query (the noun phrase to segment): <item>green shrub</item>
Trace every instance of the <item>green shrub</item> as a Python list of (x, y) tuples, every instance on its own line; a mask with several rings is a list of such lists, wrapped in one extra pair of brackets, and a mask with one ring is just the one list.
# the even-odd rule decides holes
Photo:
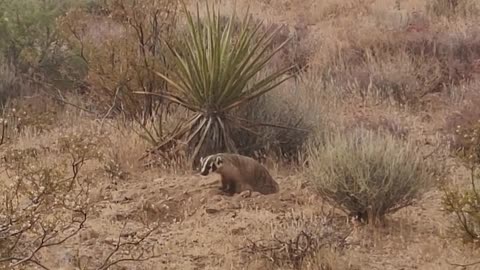
[(67, 68), (64, 64), (71, 60), (68, 56), (68, 52), (62, 49), (63, 44), (56, 26), (56, 19), (73, 7), (84, 3), (84, 1), (64, 0), (46, 0), (42, 1), (34, 0), (16, 0), (14, 1), (0, 1), (0, 47), (0, 55), (5, 58), (5, 61), (13, 66), (16, 72), (27, 73), (40, 73), (58, 81), (61, 73), (60, 69)]
[(427, 164), (414, 145), (410, 143), (405, 143), (397, 140), (391, 135), (371, 131), (361, 128), (357, 128), (351, 131), (343, 133), (338, 131), (328, 134), (324, 140), (314, 140), (307, 146), (308, 164), (306, 171), (307, 177), (315, 186), (318, 192), (326, 199), (331, 201), (350, 214), (374, 224), (383, 220), (385, 215), (396, 211), (413, 203), (433, 181)]

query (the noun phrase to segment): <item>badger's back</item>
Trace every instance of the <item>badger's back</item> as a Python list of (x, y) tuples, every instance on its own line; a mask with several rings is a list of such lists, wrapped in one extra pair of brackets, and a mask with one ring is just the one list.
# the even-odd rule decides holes
[(232, 166), (231, 168), (226, 167), (224, 168), (232, 171), (233, 177), (238, 184), (243, 185), (249, 186), (252, 190), (264, 194), (270, 194), (275, 193), (279, 191), (279, 185), (273, 178), (266, 168), (261, 164), (252, 158), (246, 156), (234, 154), (223, 154), (224, 160), (226, 161), (223, 165)]

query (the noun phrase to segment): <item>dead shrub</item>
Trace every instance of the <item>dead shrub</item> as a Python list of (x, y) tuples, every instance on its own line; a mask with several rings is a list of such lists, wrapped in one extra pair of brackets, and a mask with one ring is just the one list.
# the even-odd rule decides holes
[[(274, 240), (266, 241), (250, 241), (242, 250), (245, 255), (252, 257), (257, 257), (269, 260), (276, 267), (288, 267), (288, 269), (306, 269), (305, 265), (310, 264), (310, 261), (317, 259), (319, 253), (328, 253), (331, 244), (325, 239), (311, 235), (303, 231), (292, 239), (283, 240), (276, 238)], [(316, 265), (314, 269), (323, 270), (327, 270), (336, 269), (327, 261), (320, 261), (316, 261)]]
[(159, 93), (167, 89), (165, 81), (156, 75), (154, 71), (168, 72), (170, 67), (165, 40), (171, 41), (175, 32), (177, 1), (173, 0), (150, 0), (141, 2), (124, 0), (109, 0), (83, 9), (74, 9), (59, 20), (59, 26), (70, 45), (87, 64), (88, 68), (87, 82), (91, 85), (90, 95), (94, 97), (106, 118), (121, 115), (126, 119), (135, 121), (141, 126), (140, 131), (154, 144), (158, 143), (164, 137), (162, 125), (163, 115), (167, 110), (165, 105), (155, 97), (148, 95), (140, 96), (132, 92), (141, 90), (150, 93)]
[(449, 187), (443, 187), (444, 194), (442, 198), (442, 208), (445, 213), (453, 215), (455, 219), (454, 225), (452, 229), (454, 235), (461, 237), (464, 240), (469, 242), (480, 243), (480, 188), (479, 190), (480, 182), (480, 176), (477, 165), (470, 168), (471, 171), (469, 188), (465, 190), (460, 190), (459, 188)]
[(343, 224), (342, 218), (331, 213), (316, 217), (315, 222), (306, 218), (302, 215), (293, 214), (285, 216), (281, 218), (281, 224), (271, 239), (266, 239), (254, 240), (248, 239), (245, 245), (240, 248), (240, 253), (247, 264), (258, 262), (263, 262), (262, 269), (330, 270), (337, 269), (356, 269), (352, 264), (348, 264), (338, 256), (347, 248), (346, 239), (351, 233)]
[[(68, 242), (78, 235), (85, 227), (96, 202), (91, 200), (90, 193), (97, 183), (91, 177), (81, 175), (80, 170), (89, 163), (102, 163), (103, 155), (98, 149), (102, 139), (86, 132), (70, 133), (60, 137), (54, 146), (47, 146), (8, 150), (2, 158), (0, 174), (0, 202), (3, 207), (0, 208), (0, 268), (6, 269), (37, 266), (43, 269), (55, 269), (63, 267), (78, 267), (85, 269), (105, 270), (124, 262), (141, 262), (158, 256), (154, 251), (154, 242), (150, 241), (151, 234), (159, 228), (157, 224), (147, 224), (130, 232), (124, 229), (109, 247), (102, 246), (103, 254), (82, 262), (81, 247), (76, 250), (70, 250)], [(55, 263), (47, 258), (59, 248), (63, 248), (68, 253), (79, 255), (71, 261), (55, 261), (56, 263), (69, 265), (49, 265)]]
[(451, 139), (450, 144), (451, 149), (461, 158), (469, 164), (480, 164), (480, 110), (478, 107), (480, 100), (480, 96), (476, 96), (472, 98), (471, 102), (465, 106), (458, 112), (448, 117), (445, 129), (450, 136)]
[(432, 1), (428, 1), (426, 7), (427, 13), (434, 16), (444, 16), (449, 18), (456, 17), (466, 17), (478, 15), (479, 9), (477, 2), (473, 0), (434, 0)]
[[(75, 235), (82, 229), (87, 218), (87, 214), (91, 206), (88, 199), (90, 184), (89, 179), (79, 177), (79, 171), (86, 160), (83, 157), (79, 159), (73, 159), (70, 164), (62, 162), (57, 164), (53, 163), (42, 162), (40, 156), (43, 152), (39, 149), (25, 149), (23, 150), (11, 150), (5, 154), (3, 166), (8, 177), (6, 181), (2, 181), (0, 189), (2, 195), (0, 201), (3, 206), (0, 211), (0, 265), (8, 265), (12, 266), (33, 264), (48, 269), (38, 260), (37, 255), (45, 249), (62, 244)], [(72, 170), (70, 175), (66, 174), (68, 166)]]
[(422, 195), (424, 191), (434, 183), (431, 168), (419, 153), (418, 149), (409, 141), (405, 142), (399, 141), (391, 135), (370, 131), (360, 127), (349, 132), (341, 131), (332, 132), (324, 141), (313, 140), (307, 147), (308, 165), (305, 169), (307, 178), (315, 185), (317, 191), (326, 199), (337, 205), (350, 215), (372, 224), (383, 223), (385, 215), (394, 212), (411, 204)]

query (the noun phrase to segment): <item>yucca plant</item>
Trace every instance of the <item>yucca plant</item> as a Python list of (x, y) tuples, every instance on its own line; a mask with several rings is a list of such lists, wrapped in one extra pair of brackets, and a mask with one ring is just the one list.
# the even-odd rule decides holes
[[(269, 61), (288, 41), (287, 39), (277, 47), (273, 47), (273, 39), (280, 27), (270, 32), (264, 30), (261, 23), (252, 23), (248, 11), (238, 25), (234, 24), (236, 17), (235, 10), (225, 26), (219, 11), (215, 12), (215, 7), (210, 8), (206, 3), (206, 17), (201, 19), (198, 5), (195, 19), (182, 1), (182, 7), (187, 19), (187, 30), (180, 40), (181, 47), (168, 46), (175, 57), (176, 68), (172, 75), (156, 74), (168, 82), (174, 88), (165, 94), (161, 94), (162, 97), (182, 106), (192, 112), (191, 116), (169, 140), (163, 142), (160, 148), (180, 139), (184, 140), (188, 146), (188, 154), (195, 164), (199, 155), (219, 151), (237, 152), (235, 136), (240, 131), (256, 132), (251, 128), (259, 124), (249, 122), (236, 116), (234, 111), (241, 106), (273, 89), (291, 76), (286, 74), (292, 67), (281, 68), (258, 80), (259, 75)], [(136, 93), (147, 94), (143, 92)]]

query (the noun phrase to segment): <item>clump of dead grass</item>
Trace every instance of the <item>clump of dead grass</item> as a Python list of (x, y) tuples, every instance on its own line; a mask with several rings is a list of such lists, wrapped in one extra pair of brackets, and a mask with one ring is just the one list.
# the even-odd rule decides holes
[(326, 238), (312, 235), (304, 231), (302, 231), (291, 239), (284, 240), (277, 238), (270, 240), (250, 241), (242, 250), (245, 255), (259, 259), (267, 259), (274, 267), (288, 267), (288, 269), (305, 269), (326, 270), (337, 269), (335, 264), (328, 260), (329, 253), (331, 252), (330, 248), (331, 244)]
[(346, 239), (351, 233), (338, 216), (332, 211), (326, 213), (322, 207), (322, 214), (309, 217), (303, 213), (289, 213), (279, 219), (279, 224), (274, 227), (273, 234), (271, 238), (256, 240), (248, 239), (244, 246), (240, 249), (240, 253), (246, 262), (250, 264), (261, 264), (263, 269), (285, 269), (322, 270), (345, 269), (356, 269), (354, 265), (348, 263), (340, 257), (347, 247)]

